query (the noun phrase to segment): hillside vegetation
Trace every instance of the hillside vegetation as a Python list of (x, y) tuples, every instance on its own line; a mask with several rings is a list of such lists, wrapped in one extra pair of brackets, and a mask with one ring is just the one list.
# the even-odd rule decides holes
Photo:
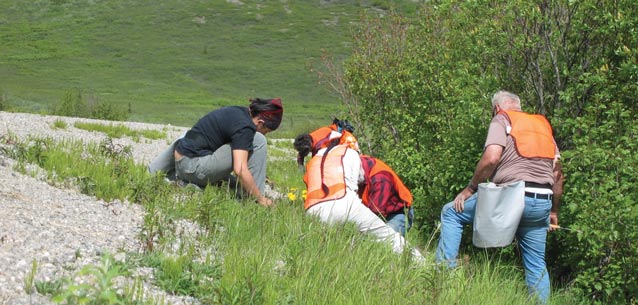
[(208, 111), (222, 105), (246, 104), (249, 97), (282, 97), (286, 107), (286, 115), (282, 130), (322, 124), (325, 118), (340, 112), (341, 103), (318, 78), (322, 54), (329, 54), (339, 61), (348, 57), (350, 50), (350, 31), (364, 13), (382, 14), (393, 4), (400, 4), (403, 11), (414, 11), (416, 4), (409, 1), (286, 1), (185, 1), (171, 0), (153, 1), (123, 0), (97, 1), (63, 0), (37, 0), (33, 1), (0, 1), (0, 109), (16, 111), (50, 113), (58, 102), (69, 92), (79, 93), (87, 103), (109, 103), (128, 113), (128, 120), (188, 126)]

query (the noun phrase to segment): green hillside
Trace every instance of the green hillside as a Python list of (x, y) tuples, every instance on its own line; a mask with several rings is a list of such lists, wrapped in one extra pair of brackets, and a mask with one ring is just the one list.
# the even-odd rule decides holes
[[(70, 0), (6, 1), (0, 1), (0, 102), (4, 110), (50, 113), (54, 104), (70, 90), (79, 90), (87, 102), (105, 101), (130, 112), (129, 120), (188, 126), (208, 111), (220, 105), (247, 103), (249, 97), (282, 97), (288, 111), (283, 126), (287, 130), (325, 122), (325, 117), (338, 113), (340, 106), (338, 99), (325, 85), (320, 84), (316, 70), (322, 68), (321, 55), (325, 51), (341, 60), (348, 57), (350, 32), (363, 13), (383, 13), (391, 1), (287, 1), (241, 1), (116, 0), (104, 1)], [(402, 10), (414, 10), (417, 4), (406, 1)]]

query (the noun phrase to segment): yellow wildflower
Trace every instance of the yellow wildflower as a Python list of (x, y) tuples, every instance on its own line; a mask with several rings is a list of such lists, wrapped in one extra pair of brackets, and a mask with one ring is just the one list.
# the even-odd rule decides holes
[(290, 187), (289, 192), (287, 195), (289, 200), (294, 201), (297, 199), (297, 188), (291, 188)]
[(293, 201), (296, 200), (297, 196), (295, 193), (289, 192), (287, 195), (289, 200)]

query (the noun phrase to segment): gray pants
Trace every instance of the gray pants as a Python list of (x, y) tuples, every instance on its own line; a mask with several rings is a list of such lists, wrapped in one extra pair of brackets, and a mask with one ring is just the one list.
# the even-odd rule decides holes
[(163, 151), (156, 157), (152, 160), (148, 166), (148, 170), (151, 174), (155, 174), (157, 172), (163, 172), (170, 181), (176, 180), (174, 152), (177, 141), (184, 137), (186, 133), (184, 132)]
[[(190, 158), (186, 156), (175, 162), (175, 170), (177, 178), (181, 179), (187, 182), (195, 184), (201, 187), (205, 187), (209, 184), (214, 184), (228, 179), (233, 170), (233, 160), (231, 148), (229, 144), (225, 144), (216, 150), (213, 154), (205, 156)], [(267, 160), (267, 144), (265, 136), (257, 131), (253, 143), (253, 151), (249, 154), (248, 167), (260, 192), (263, 193), (265, 185)]]

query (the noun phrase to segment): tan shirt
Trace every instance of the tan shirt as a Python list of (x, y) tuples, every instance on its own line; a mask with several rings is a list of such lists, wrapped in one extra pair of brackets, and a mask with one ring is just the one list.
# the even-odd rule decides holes
[[(493, 176), (489, 180), (497, 184), (501, 184), (522, 181), (533, 182), (541, 184), (554, 184), (553, 169), (553, 160), (534, 158), (525, 158), (518, 155), (513, 139), (508, 134), (509, 120), (502, 114), (497, 114), (492, 120), (489, 127), (486, 141), (484, 147), (491, 145), (501, 145), (504, 149), (500, 161)], [(558, 149), (556, 147), (556, 158), (560, 157)]]

